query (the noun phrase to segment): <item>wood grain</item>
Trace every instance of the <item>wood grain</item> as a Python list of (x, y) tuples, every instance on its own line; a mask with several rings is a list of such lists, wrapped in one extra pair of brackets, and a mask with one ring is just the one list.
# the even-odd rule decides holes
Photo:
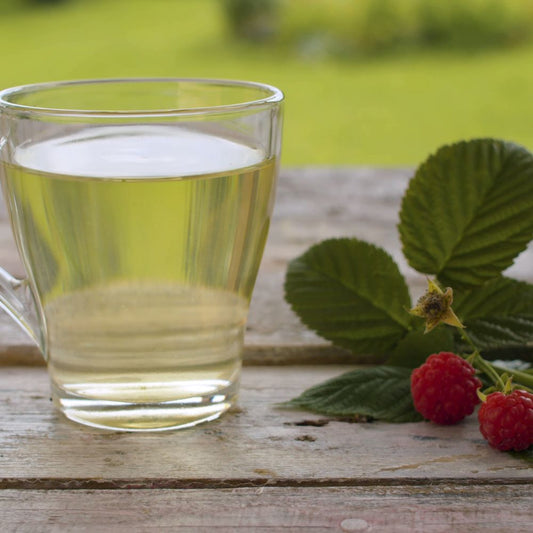
[(531, 532), (531, 495), (524, 486), (473, 486), (466, 487), (433, 487), (421, 486), (405, 487), (293, 488), (289, 489), (265, 487), (218, 490), (190, 490), (42, 491), (0, 490), (0, 512), (4, 531), (30, 532), (51, 531), (137, 531), (158, 530), (209, 532), (253, 531), (257, 532), (296, 531), (318, 531), (422, 533), (432, 532), (527, 533)]
[(427, 423), (402, 424), (370, 423), (358, 424), (332, 420), (323, 425), (311, 425), (306, 421), (324, 418), (302, 412), (277, 408), (276, 403), (288, 400), (306, 387), (350, 369), (350, 366), (324, 366), (250, 367), (244, 369), (240, 401), (238, 407), (218, 421), (192, 429), (166, 433), (132, 434), (95, 430), (69, 422), (56, 413), (49, 399), (48, 382), (45, 369), (36, 367), (4, 368), (0, 375), (0, 488), (112, 488), (218, 488), (248, 486), (326, 486), (422, 484), (439, 484), (453, 482), (482, 484), (499, 483), (530, 483), (533, 479), (533, 471), (527, 463), (489, 448), (479, 433), (475, 417), (451, 428)]

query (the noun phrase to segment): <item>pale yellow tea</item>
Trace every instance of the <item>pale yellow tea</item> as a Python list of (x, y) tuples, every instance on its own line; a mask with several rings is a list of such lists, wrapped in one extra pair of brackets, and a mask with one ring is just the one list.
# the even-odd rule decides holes
[(168, 414), (168, 426), (187, 425), (187, 407), (191, 408), (191, 421), (198, 422), (198, 412), (205, 407), (204, 420), (214, 417), (229, 406), (237, 386), (244, 329), (249, 301), (267, 235), (273, 200), (277, 164), (260, 149), (197, 127), (154, 125), (87, 128), (61, 137), (24, 143), (16, 149), (13, 163), (6, 165), (4, 182), (15, 234), (33, 289), (42, 309), (41, 329), (52, 381), (63, 411), (71, 418), (95, 425), (140, 429), (151, 428), (153, 413), (149, 404), (157, 405), (157, 428), (163, 429)]

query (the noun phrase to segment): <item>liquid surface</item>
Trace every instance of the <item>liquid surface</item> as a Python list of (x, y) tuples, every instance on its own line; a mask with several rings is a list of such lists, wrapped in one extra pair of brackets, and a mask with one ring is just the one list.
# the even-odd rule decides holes
[(109, 178), (168, 177), (176, 177), (198, 176), (249, 167), (263, 162), (264, 154), (261, 150), (253, 148), (226, 138), (208, 134), (189, 128), (162, 126), (133, 126), (123, 127), (113, 126), (87, 129), (67, 136), (55, 138), (37, 143), (28, 143), (18, 147), (15, 156), (16, 163), (23, 167), (49, 173), (62, 175)]
[[(157, 427), (156, 406), (196, 402), (205, 419), (214, 414), (208, 403), (215, 397), (223, 408), (229, 407), (228, 390), (234, 391), (239, 371), (243, 329), (250, 297), (268, 231), (276, 177), (276, 164), (255, 148), (196, 130), (162, 126), (91, 128), (68, 136), (23, 146), (15, 154), (16, 165), (4, 165), (5, 189), (16, 237), (35, 294), (41, 308), (44, 343), (57, 401), (64, 411), (75, 409), (69, 416), (94, 425), (132, 428)], [(113, 402), (135, 407), (136, 411), (120, 408), (113, 414)], [(167, 408), (164, 425), (175, 423)]]

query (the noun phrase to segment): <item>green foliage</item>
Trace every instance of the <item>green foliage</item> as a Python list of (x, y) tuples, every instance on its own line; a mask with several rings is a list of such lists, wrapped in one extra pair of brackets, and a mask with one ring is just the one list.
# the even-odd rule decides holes
[(484, 350), (500, 348), (520, 347), (530, 345), (533, 340), (533, 285), (507, 278), (501, 277), (473, 290), (465, 290), (457, 292), (454, 307), (458, 315), (462, 318), (470, 336), (477, 346)]
[(353, 29), (353, 49), (355, 53), (373, 54), (396, 50), (412, 46), (417, 41), (417, 29), (416, 14), (410, 2), (394, 0), (373, 0), (360, 3), (359, 8), (359, 17), (355, 22)]
[(388, 365), (405, 367), (411, 369), (421, 365), (427, 358), (429, 354), (436, 353), (443, 351), (454, 351), (456, 347), (453, 334), (450, 328), (439, 327), (434, 329), (429, 333), (424, 333), (423, 325), (419, 325), (419, 327), (409, 332), (393, 349), (390, 357), (387, 361)]
[(44, 4), (42, 5), (48, 4), (52, 4), (61, 3), (69, 1), (70, 0), (24, 0), (27, 2), (25, 3), (36, 4)]
[[(287, 95), (287, 111), (282, 164), (287, 165), (343, 165), (412, 166), (420, 162), (437, 146), (450, 140), (495, 135), (514, 140), (529, 148), (533, 148), (533, 108), (530, 104), (530, 89), (533, 85), (533, 45), (497, 50), (482, 54), (464, 54), (451, 51), (398, 54), (350, 62), (327, 57), (320, 61), (302, 61), (299, 54), (287, 53), (285, 46), (250, 46), (230, 36), (221, 0), (68, 0), (55, 5), (3, 11), (0, 20), (0, 46), (3, 51), (0, 88), (39, 81), (104, 77), (167, 76), (218, 77), (266, 81), (282, 88)], [(330, 19), (350, 38), (352, 23), (349, 16), (344, 16), (340, 13)], [(350, 12), (358, 8), (360, 0), (345, 0)], [(281, 27), (285, 24), (288, 13), (280, 13)], [(321, 44), (312, 39), (310, 54)], [(326, 1), (308, 0), (320, 5), (323, 12)], [(307, 9), (297, 12), (298, 18), (305, 18)], [(331, 0), (332, 9), (341, 2)], [(4, 0), (19, 4), (22, 0)]]
[(378, 367), (361, 369), (349, 372), (308, 389), (300, 396), (286, 403), (286, 407), (296, 407), (331, 416), (352, 416), (361, 415), (391, 422), (411, 422), (423, 420), (414, 408), (410, 393), (410, 370), (405, 368), (398, 368), (387, 366)]
[(479, 285), (499, 275), (528, 244), (533, 237), (533, 155), (523, 148), (511, 143), (487, 139), (478, 139), (441, 148), (419, 167), (407, 190), (402, 203), (399, 228), (404, 254), (412, 267), (421, 272), (435, 275), (444, 283), (456, 287), (462, 285)]
[[(526, 283), (501, 277), (501, 273), (527, 245), (533, 237), (533, 155), (522, 147), (495, 139), (478, 139), (442, 147), (419, 167), (406, 192), (401, 207), (399, 228), (405, 255), (412, 267), (422, 272), (435, 275), (443, 282), (449, 282), (456, 290), (454, 308), (469, 330), (469, 334), (481, 349), (512, 348), (523, 352), (530, 348), (533, 337), (533, 287)], [(305, 324), (333, 343), (361, 354), (389, 355), (389, 362), (399, 366), (414, 366), (435, 350), (452, 350), (462, 343), (454, 340), (450, 334), (438, 331), (426, 336), (421, 335), (420, 328), (405, 311), (411, 306), (405, 282), (392, 258), (383, 250), (357, 239), (329, 239), (314, 246), (289, 264), (285, 286), (286, 299)]]
[(279, 23), (278, 40), (301, 53), (348, 55), (370, 55), (416, 48), (456, 48), (472, 50), (517, 44), (530, 38), (533, 25), (533, 7), (528, 0), (451, 0), (442, 1), (428, 0), (283, 0)]
[[(533, 237), (533, 155), (523, 148), (511, 143), (490, 139), (477, 139), (442, 147), (419, 167), (406, 192), (401, 207), (399, 228), (405, 255), (412, 266), (420, 271), (433, 274), (457, 287), (454, 308), (467, 327), (468, 335), (463, 341), (449, 329), (439, 328), (424, 336), (420, 324), (403, 319), (410, 304), (404, 280), (393, 261), (383, 250), (357, 239), (332, 239), (315, 245), (289, 265), (286, 280), (286, 298), (303, 322), (334, 343), (362, 353), (389, 353), (388, 366), (350, 373), (309, 389), (288, 404), (327, 414), (361, 414), (392, 421), (408, 420), (411, 409), (396, 396), (401, 390), (410, 399), (408, 374), (432, 353), (463, 348), (469, 353), (477, 346), (475, 359), (484, 373), (493, 377), (499, 370), (481, 358), (478, 350), (513, 349), (514, 353), (524, 353), (533, 345), (533, 285), (502, 277), (501, 273), (527, 245)], [(529, 373), (513, 369), (508, 365), (505, 371), (512, 375), (517, 385), (530, 386), (533, 382)]]
[(410, 306), (408, 290), (404, 280), (392, 258), (385, 252), (377, 247), (356, 239), (330, 239), (310, 248), (307, 252), (290, 263), (287, 273), (285, 285), (286, 299), (305, 324), (336, 344), (359, 353), (382, 355), (394, 346), (407, 332), (410, 317), (404, 310)]
[(3, 13), (11, 11), (20, 11), (33, 8), (65, 4), (74, 0), (0, 0), (0, 8)]
[(502, 276), (494, 279), (480, 287), (455, 292), (454, 307), (456, 311), (467, 324), (472, 325), (477, 320), (487, 317), (522, 315), (533, 315), (533, 288), (531, 284)]
[(509, 45), (525, 40), (531, 30), (531, 21), (532, 7), (529, 0), (466, 0), (428, 1), (419, 1), (418, 12), (420, 29), (419, 34), (420, 41), (430, 46), (447, 46), (470, 49)]
[(279, 5), (279, 0), (224, 0), (224, 4), (226, 16), (233, 30), (237, 36), (253, 41), (264, 41), (270, 39), (276, 31)]
[(522, 460), (529, 464), (533, 465), (533, 446), (528, 449), (523, 451), (518, 452), (514, 451), (508, 452), (514, 457)]

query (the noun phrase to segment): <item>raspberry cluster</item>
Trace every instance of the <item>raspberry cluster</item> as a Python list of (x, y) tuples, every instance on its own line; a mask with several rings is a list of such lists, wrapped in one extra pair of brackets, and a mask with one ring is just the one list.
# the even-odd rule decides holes
[[(475, 369), (466, 361), (457, 355), (447, 352), (442, 352), (428, 357), (425, 363), (413, 371), (411, 377), (411, 392), (415, 408), (427, 419), (438, 424), (455, 424), (474, 411), (476, 405), (480, 402), (477, 391), (483, 385), (475, 375)], [(478, 412), (478, 416), (481, 432), (491, 446), (499, 450), (524, 450), (533, 445), (533, 394), (523, 390), (515, 390), (510, 393), (496, 392), (489, 394)]]

